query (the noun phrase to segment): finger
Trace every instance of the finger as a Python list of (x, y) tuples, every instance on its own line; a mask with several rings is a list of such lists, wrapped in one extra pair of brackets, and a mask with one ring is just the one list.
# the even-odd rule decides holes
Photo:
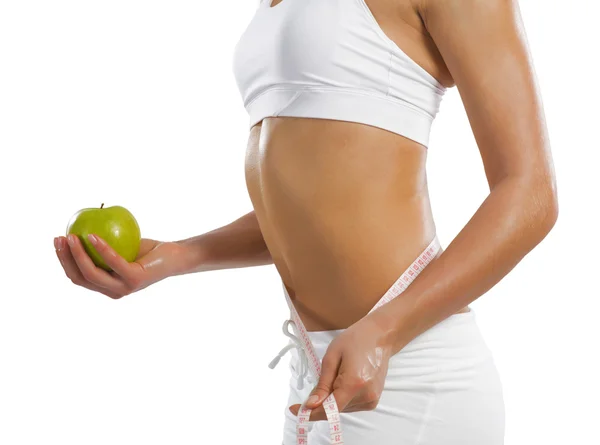
[(94, 286), (85, 279), (81, 273), (73, 257), (68, 244), (66, 238), (62, 237), (58, 237), (56, 243), (55, 242), (56, 253), (67, 276), (74, 284), (86, 287), (90, 285)]
[[(355, 380), (355, 384), (354, 387), (356, 391), (352, 399), (339, 411), (350, 412), (372, 410), (376, 408), (379, 402), (379, 401), (383, 387), (374, 383), (366, 384), (359, 380)], [(344, 404), (343, 400), (341, 400), (340, 404)]]
[[(333, 393), (336, 403), (338, 412), (349, 412), (351, 409), (350, 401), (352, 401), (358, 392), (343, 388), (337, 388)], [(327, 420), (324, 405), (328, 403), (326, 400), (325, 402), (312, 410), (309, 417), (309, 421), (323, 420)], [(300, 405), (292, 405), (289, 410), (295, 415), (297, 415), (300, 407)]]
[(336, 380), (341, 363), (341, 355), (336, 348), (328, 348), (323, 358), (320, 378), (315, 387), (311, 392), (306, 402), (306, 407), (312, 409), (313, 409), (320, 405), (333, 391), (335, 379)]
[[(113, 249), (106, 241), (96, 234), (89, 234), (88, 238), (98, 253), (112, 270), (128, 283), (133, 284), (136, 280), (137, 275), (135, 269), (137, 267), (141, 267), (136, 263), (130, 263)], [(114, 274), (110, 276), (114, 278)]]
[(83, 287), (103, 294), (115, 299), (121, 298), (121, 296), (107, 289), (95, 285), (86, 280), (81, 273), (71, 253), (65, 237), (57, 237), (55, 240), (55, 248), (56, 254), (67, 277), (75, 284)]
[(96, 266), (85, 250), (78, 236), (71, 234), (67, 236), (71, 254), (84, 279), (91, 283), (111, 291), (118, 294), (124, 294), (128, 293), (127, 285), (117, 277), (111, 275), (103, 269)]
[(366, 402), (368, 403), (356, 404), (349, 404), (344, 411), (345, 412), (371, 411), (376, 408), (378, 404), (377, 402)]
[[(346, 405), (346, 406), (341, 412), (351, 412), (371, 410), (377, 406), (377, 401), (362, 402), (358, 403), (353, 403), (356, 398)], [(315, 409), (311, 411), (310, 420), (326, 420), (326, 415), (323, 406), (320, 406)], [(296, 416), (298, 415), (299, 410), (301, 406), (300, 404), (295, 404), (289, 407), (290, 412)], [(338, 412), (339, 410), (339, 404), (338, 406)], [(337, 399), (336, 402), (337, 405)]]

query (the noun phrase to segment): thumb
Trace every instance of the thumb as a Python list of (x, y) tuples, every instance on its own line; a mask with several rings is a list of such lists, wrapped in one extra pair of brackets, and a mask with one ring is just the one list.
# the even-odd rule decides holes
[(328, 349), (322, 361), (321, 371), (321, 375), (317, 384), (306, 401), (306, 408), (313, 409), (320, 405), (333, 391), (333, 385), (338, 373), (341, 362), (341, 356), (338, 352)]

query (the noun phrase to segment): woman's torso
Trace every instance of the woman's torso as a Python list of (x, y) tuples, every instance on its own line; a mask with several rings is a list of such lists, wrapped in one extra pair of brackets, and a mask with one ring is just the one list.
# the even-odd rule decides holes
[[(346, 328), (366, 314), (435, 236), (435, 227), (430, 206), (425, 169), (427, 148), (403, 136), (365, 124), (335, 120), (289, 117), (268, 117), (252, 127), (247, 146), (245, 168), (247, 188), (263, 235), (276, 267), (308, 331)], [(384, 32), (412, 59), (447, 87), (452, 85), (452, 80), (441, 58), (409, 0), (404, 7), (399, 0), (367, 0), (368, 7)], [(273, 0), (275, 7), (281, 0)]]

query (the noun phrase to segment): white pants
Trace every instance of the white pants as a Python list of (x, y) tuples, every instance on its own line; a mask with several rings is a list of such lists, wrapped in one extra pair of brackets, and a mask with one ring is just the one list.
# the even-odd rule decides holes
[[(373, 410), (340, 414), (345, 445), (500, 445), (504, 443), (505, 416), (502, 386), (492, 355), (485, 342), (477, 325), (474, 310), (464, 313), (454, 314), (414, 339), (390, 359), (384, 387), (378, 406)], [(288, 410), (289, 406), (304, 402), (316, 383), (310, 375), (304, 378), (304, 389), (297, 390), (299, 362), (298, 350), (292, 348), (289, 366), (291, 373), (289, 385), (289, 398), (284, 410), (283, 445), (296, 445), (296, 417)], [(308, 445), (330, 445), (328, 421), (310, 421), (309, 425)], [(329, 344), (342, 330), (314, 331), (308, 333), (317, 354), (321, 361)]]

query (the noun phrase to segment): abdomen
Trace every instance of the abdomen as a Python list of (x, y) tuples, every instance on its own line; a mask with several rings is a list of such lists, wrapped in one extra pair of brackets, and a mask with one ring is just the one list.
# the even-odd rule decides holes
[(333, 120), (280, 117), (265, 119), (251, 130), (246, 155), (246, 184), (264, 237), (274, 262), (308, 331), (346, 328), (365, 315), (435, 236), (435, 227), (430, 208), (425, 171), (426, 147), (399, 135), (366, 125)]

